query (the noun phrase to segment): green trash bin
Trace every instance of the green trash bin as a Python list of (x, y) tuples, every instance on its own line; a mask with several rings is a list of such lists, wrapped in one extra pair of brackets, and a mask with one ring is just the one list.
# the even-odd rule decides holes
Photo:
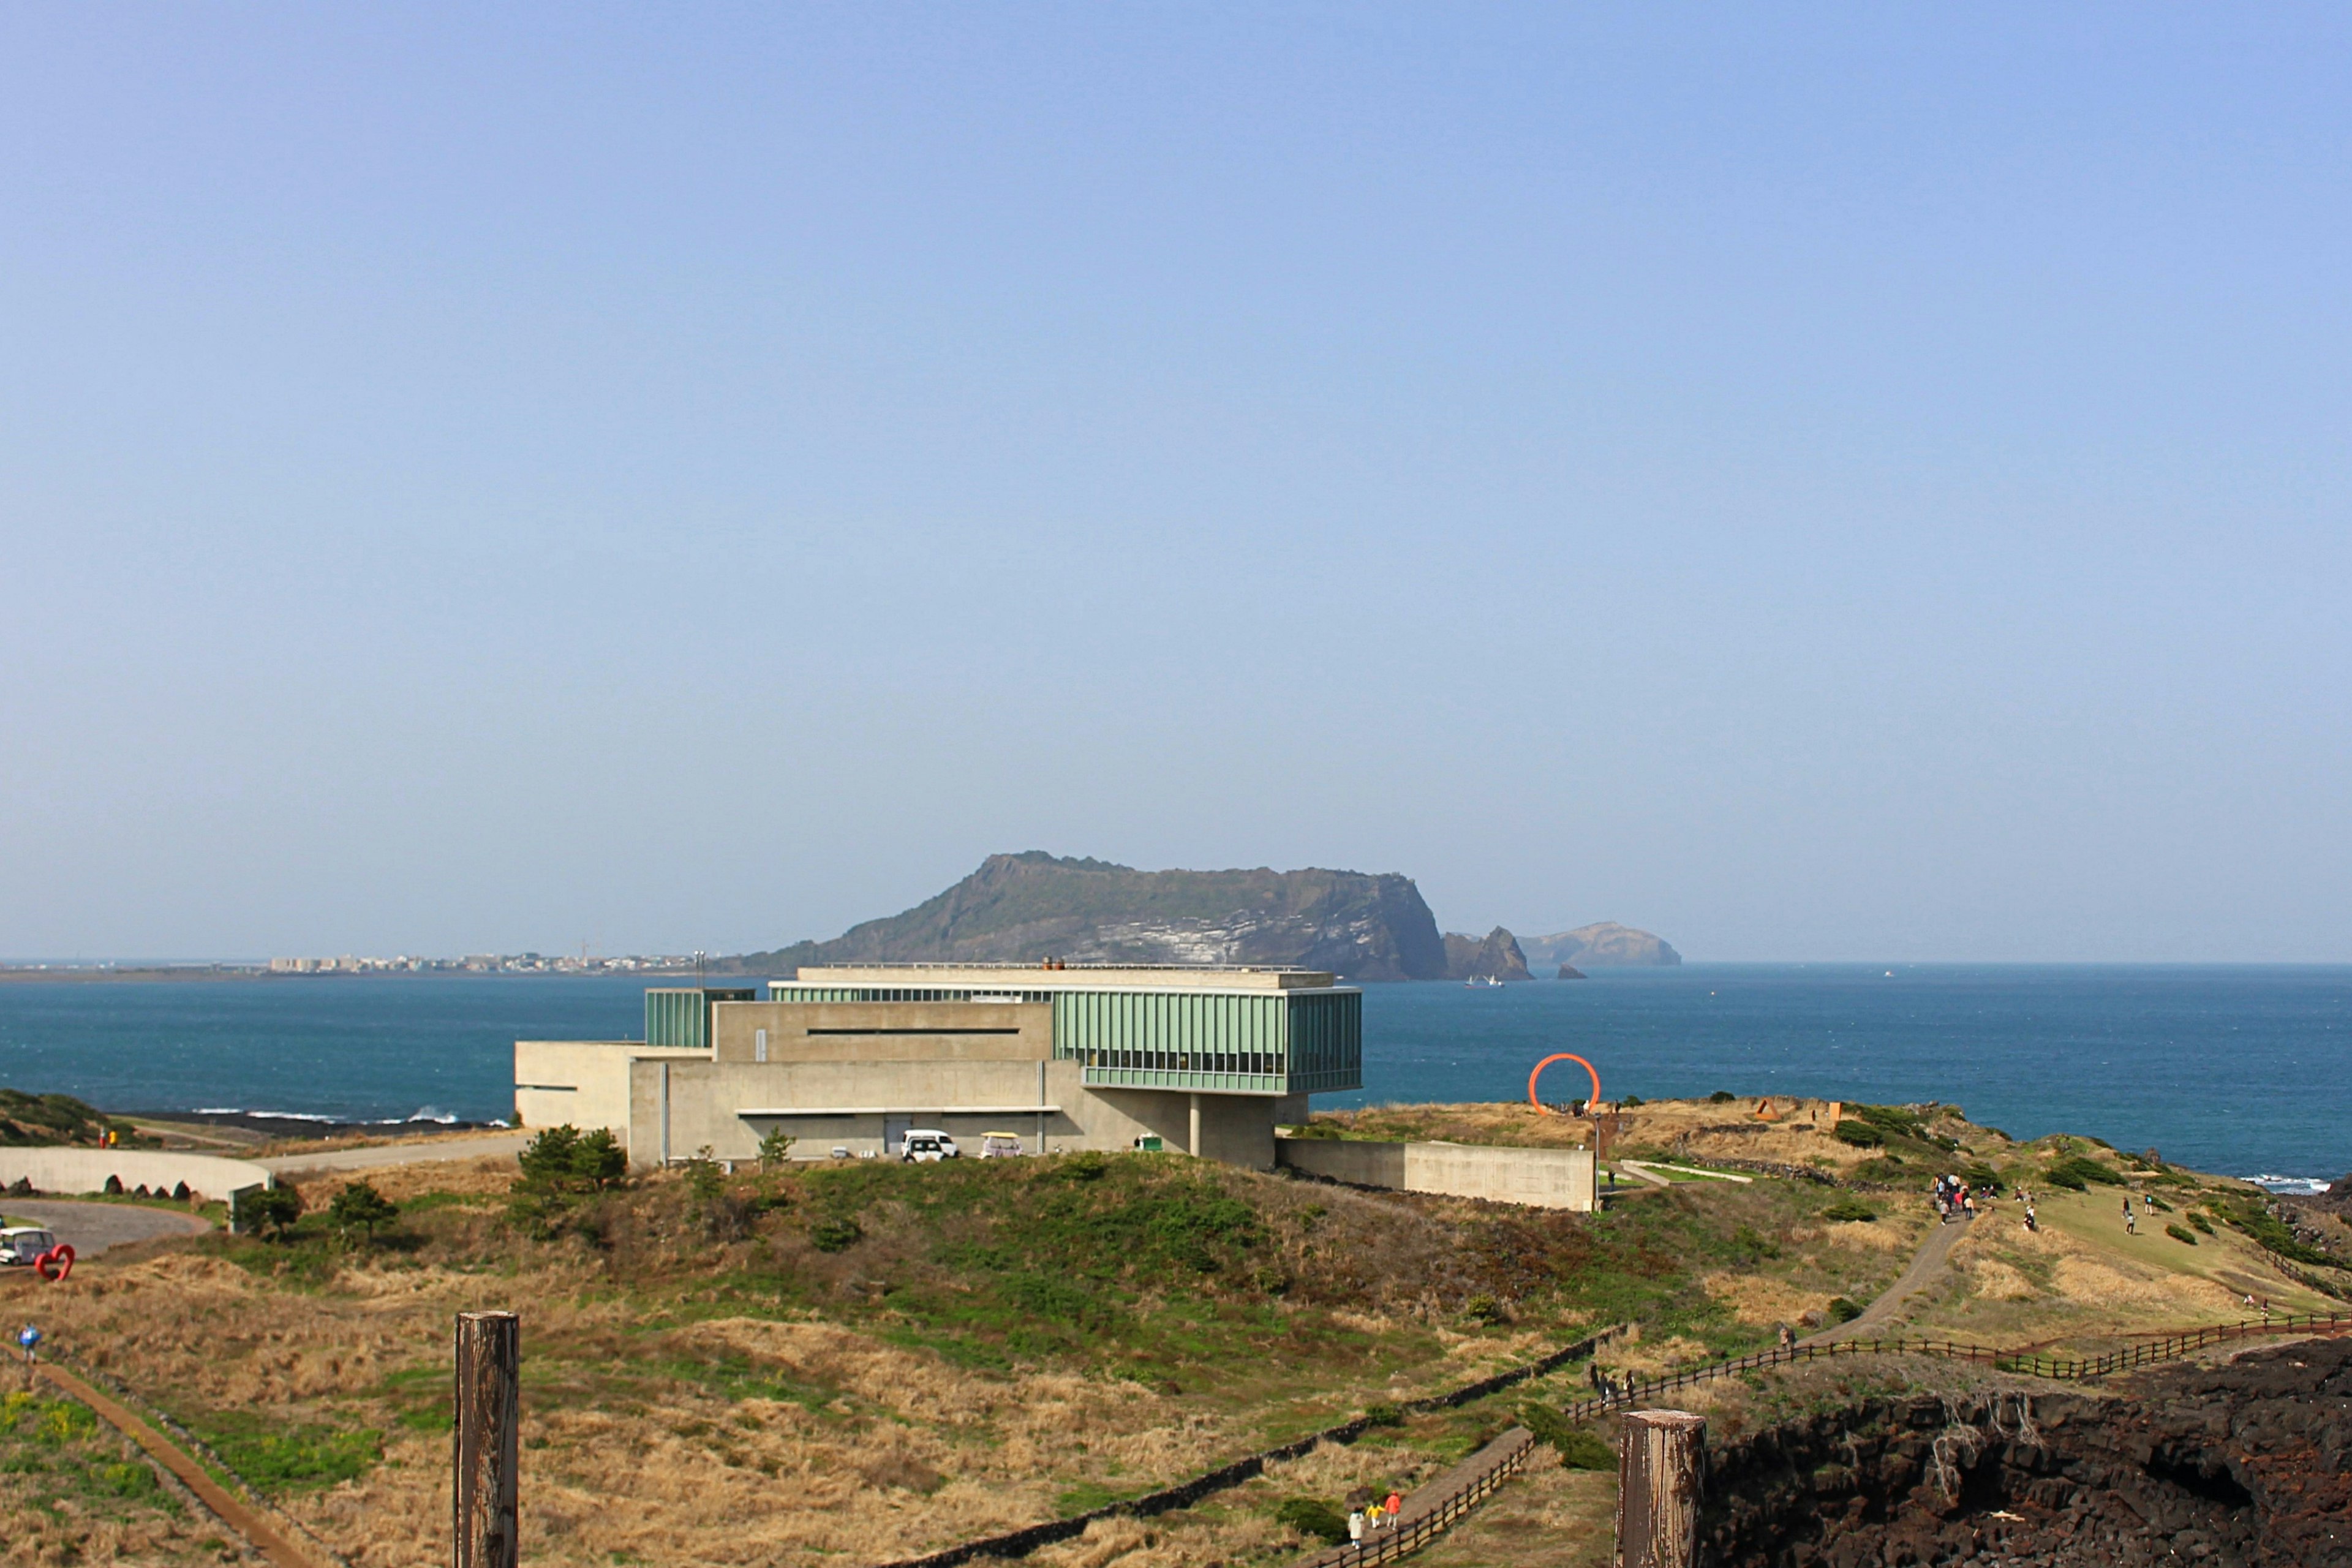
[(1136, 1137), (1134, 1146), (1139, 1152), (1163, 1152), (1163, 1139), (1158, 1134), (1142, 1134)]

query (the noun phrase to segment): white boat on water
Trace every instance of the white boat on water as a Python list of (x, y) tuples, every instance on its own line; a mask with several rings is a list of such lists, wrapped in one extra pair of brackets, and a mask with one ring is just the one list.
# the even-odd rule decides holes
[(1496, 987), (1499, 988), (1504, 983), (1495, 976), (1488, 975), (1468, 978), (1464, 983), (1466, 988)]

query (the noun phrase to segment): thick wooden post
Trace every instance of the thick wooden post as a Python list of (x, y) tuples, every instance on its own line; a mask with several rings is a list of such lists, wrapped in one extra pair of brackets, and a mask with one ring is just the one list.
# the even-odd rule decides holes
[(1696, 1568), (1698, 1562), (1699, 1510), (1705, 1468), (1705, 1418), (1681, 1410), (1631, 1412), (1622, 1418), (1616, 1563), (1619, 1568)]
[(511, 1312), (471, 1312), (457, 1316), (454, 1451), (454, 1568), (516, 1568), (518, 1554), (519, 1316)]

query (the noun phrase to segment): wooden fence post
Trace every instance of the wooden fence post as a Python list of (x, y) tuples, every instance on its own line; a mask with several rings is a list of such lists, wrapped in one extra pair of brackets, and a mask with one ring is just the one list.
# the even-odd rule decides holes
[(1616, 1562), (1618, 1568), (1696, 1568), (1698, 1561), (1699, 1511), (1705, 1468), (1705, 1418), (1681, 1410), (1632, 1412), (1622, 1417)]
[(513, 1312), (468, 1312), (457, 1316), (455, 1348), (456, 1378), (453, 1451), (454, 1568), (517, 1568), (518, 1550), (519, 1317)]

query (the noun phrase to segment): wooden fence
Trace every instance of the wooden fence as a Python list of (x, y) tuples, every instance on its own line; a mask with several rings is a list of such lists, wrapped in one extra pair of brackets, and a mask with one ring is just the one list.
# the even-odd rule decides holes
[(1580, 1422), (1709, 1381), (1802, 1362), (1863, 1355), (1922, 1355), (1982, 1363), (1997, 1371), (2061, 1381), (2086, 1380), (2179, 1359), (2213, 1344), (2234, 1340), (2282, 1334), (2330, 1334), (2352, 1331), (2352, 1312), (2287, 1314), (2166, 1334), (2097, 1356), (2057, 1357), (1948, 1341), (1899, 1339), (1839, 1341), (1822, 1344), (1780, 1347), (1651, 1379), (1628, 1379), (1624, 1384), (1562, 1408), (1570, 1422)]
[(1513, 1475), (1525, 1467), (1538, 1445), (1527, 1428), (1514, 1427), (1480, 1451), (1473, 1459), (1406, 1502), (1406, 1510), (1395, 1523), (1369, 1531), (1361, 1542), (1341, 1544), (1308, 1559), (1302, 1568), (1361, 1568), (1394, 1561), (1430, 1542), (1483, 1503)]

